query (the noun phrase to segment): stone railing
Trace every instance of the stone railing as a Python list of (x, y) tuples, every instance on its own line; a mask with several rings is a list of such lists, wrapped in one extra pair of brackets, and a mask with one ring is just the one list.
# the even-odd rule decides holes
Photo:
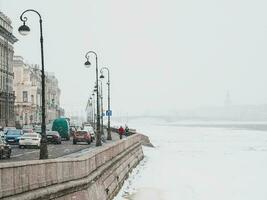
[(131, 147), (141, 142), (142, 138), (141, 134), (136, 134), (131, 136), (126, 139), (120, 140), (113, 143), (106, 144), (105, 146), (97, 148), (86, 155), (82, 156), (78, 158), (72, 158), (40, 160), (17, 162), (6, 163), (0, 164), (0, 199), (6, 197), (11, 197), (18, 194), (27, 192), (50, 186), (80, 179), (84, 178), (88, 176), (100, 167), (107, 162), (111, 160)]

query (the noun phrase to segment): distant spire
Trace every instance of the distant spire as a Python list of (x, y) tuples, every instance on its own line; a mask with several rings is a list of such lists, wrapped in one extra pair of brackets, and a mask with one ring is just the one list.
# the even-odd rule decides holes
[(224, 104), (226, 105), (224, 106), (230, 106), (232, 104), (231, 100), (230, 93), (228, 90), (227, 92)]

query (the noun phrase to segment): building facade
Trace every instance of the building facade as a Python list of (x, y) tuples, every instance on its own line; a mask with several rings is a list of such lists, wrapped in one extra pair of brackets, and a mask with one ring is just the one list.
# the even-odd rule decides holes
[[(14, 56), (14, 73), (15, 77), (14, 82), (14, 88), (16, 97), (15, 106), (16, 125), (19, 127), (30, 124), (41, 124), (41, 120), (42, 112), (41, 108), (42, 104), (41, 99), (42, 92), (41, 83), (41, 73), (40, 69), (38, 65), (34, 65), (26, 64), (21, 56)], [(60, 90), (58, 86), (58, 81), (54, 75), (50, 73), (45, 73), (46, 77), (46, 122), (48, 123), (52, 121), (56, 118), (60, 116), (64, 115), (64, 110), (60, 106)]]
[(0, 126), (14, 126), (15, 124), (14, 105), (15, 97), (13, 89), (13, 81), (14, 77), (13, 68), (13, 57), (14, 53), (13, 44), (18, 40), (12, 33), (13, 29), (11, 25), (11, 20), (0, 11)]
[(58, 81), (54, 74), (55, 73), (46, 73), (46, 104), (47, 102), (46, 109), (46, 113), (47, 111), (46, 117), (47, 123), (51, 123), (54, 119), (64, 115), (64, 111), (60, 106), (60, 99), (61, 91), (59, 88)]

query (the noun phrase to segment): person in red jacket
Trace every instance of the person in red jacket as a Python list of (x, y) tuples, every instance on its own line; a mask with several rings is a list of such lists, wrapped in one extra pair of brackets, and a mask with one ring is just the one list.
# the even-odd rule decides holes
[(120, 128), (118, 130), (120, 137), (121, 140), (122, 138), (123, 133), (124, 135), (124, 129), (121, 125)]

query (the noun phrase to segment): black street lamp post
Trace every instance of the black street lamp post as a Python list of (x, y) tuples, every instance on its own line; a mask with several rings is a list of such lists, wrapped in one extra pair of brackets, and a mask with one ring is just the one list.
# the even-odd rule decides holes
[(89, 101), (90, 102), (89, 106), (90, 104), (90, 113), (89, 111), (90, 115), (90, 122), (92, 126), (93, 120), (93, 99), (91, 95)]
[(95, 97), (94, 99), (95, 93), (93, 93), (92, 96), (93, 96), (92, 101), (93, 99), (93, 125), (95, 131), (96, 129), (95, 116)]
[(100, 80), (99, 79), (100, 83), (100, 96), (101, 102), (100, 100), (101, 107), (100, 105), (101, 109), (101, 135), (103, 136), (104, 135), (103, 120), (103, 96), (102, 81)]
[(96, 63), (96, 93), (97, 97), (96, 95), (97, 109), (97, 120), (96, 137), (96, 146), (100, 146), (102, 145), (101, 141), (100, 128), (100, 113), (99, 100), (99, 96), (98, 79), (98, 60), (97, 55), (94, 51), (90, 51), (86, 53), (85, 58), (88, 60), (85, 63), (85, 65), (86, 67), (90, 67), (91, 63), (89, 61), (89, 54), (93, 54), (95, 55)]
[(30, 31), (30, 28), (26, 25), (25, 24), (28, 19), (27, 17), (23, 16), (26, 12), (32, 12), (36, 13), (39, 17), (40, 29), (40, 34), (41, 54), (41, 63), (42, 67), (41, 71), (42, 89), (42, 126), (41, 124), (42, 131), (41, 135), (42, 135), (40, 150), (40, 159), (47, 159), (48, 157), (47, 145), (46, 128), (46, 109), (45, 104), (46, 106), (45, 99), (45, 81), (44, 62), (43, 43), (42, 21), (42, 19), (40, 13), (35, 10), (31, 9), (27, 9), (29, 10), (26, 10), (21, 14), (20, 19), (23, 23), (23, 25), (19, 27), (18, 31), (23, 35), (27, 35)]
[(108, 83), (107, 81), (108, 89), (108, 113), (109, 111), (108, 116), (108, 129), (107, 140), (112, 140), (110, 126), (110, 114), (111, 116), (110, 109), (110, 72), (108, 68), (107, 67), (103, 67), (102, 69), (101, 67), (100, 73), (101, 71), (101, 75), (100, 78), (104, 78), (103, 71), (103, 70), (107, 70), (108, 74)]

